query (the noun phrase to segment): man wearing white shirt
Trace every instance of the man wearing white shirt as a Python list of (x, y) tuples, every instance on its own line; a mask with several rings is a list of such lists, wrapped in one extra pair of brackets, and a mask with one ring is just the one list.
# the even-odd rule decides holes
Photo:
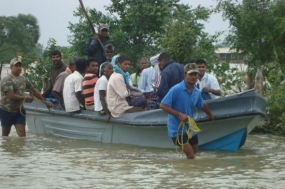
[(152, 65), (151, 67), (147, 68), (146, 68), (142, 71), (138, 85), (138, 89), (139, 89), (144, 93), (146, 93), (153, 92), (152, 81), (152, 77), (151, 77), (153, 73), (154, 69)]
[(221, 90), (218, 82), (215, 76), (214, 76), (210, 74), (206, 73), (206, 61), (203, 59), (197, 59), (196, 61), (198, 72), (199, 70), (197, 85), (197, 87), (201, 90), (199, 91), (203, 91), (209, 94), (210, 94), (212, 100), (213, 99), (218, 98), (218, 96), (221, 96)]
[(85, 108), (84, 106), (85, 104), (84, 99), (82, 96), (82, 89), (83, 75), (85, 72), (87, 63), (86, 59), (80, 58), (78, 59), (77, 59), (75, 63), (76, 65), (76, 69), (73, 73), (66, 77), (65, 82), (64, 80), (63, 96), (65, 107), (66, 112), (74, 113), (78, 113), (81, 111), (81, 107)]
[(96, 83), (94, 90), (94, 98), (95, 104), (94, 109), (97, 113), (98, 111), (100, 115), (105, 115), (105, 121), (108, 123), (111, 117), (111, 114), (107, 107), (106, 97), (106, 93), (107, 89), (108, 81), (113, 72), (113, 67), (111, 63), (104, 63), (102, 66), (101, 72), (101, 76), (97, 82)]

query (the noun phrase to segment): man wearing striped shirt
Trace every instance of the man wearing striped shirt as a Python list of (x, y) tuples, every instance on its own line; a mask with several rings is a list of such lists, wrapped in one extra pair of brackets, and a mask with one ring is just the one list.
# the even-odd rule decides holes
[(98, 71), (98, 62), (96, 59), (92, 58), (89, 58), (87, 64), (87, 70), (84, 77), (83, 82), (83, 93), (85, 100), (85, 106), (86, 110), (94, 111), (94, 87), (98, 79), (98, 78), (95, 73), (99, 72)]

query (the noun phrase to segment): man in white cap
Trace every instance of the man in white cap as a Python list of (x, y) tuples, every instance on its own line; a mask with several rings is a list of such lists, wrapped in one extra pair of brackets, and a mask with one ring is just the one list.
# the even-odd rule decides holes
[[(0, 115), (2, 130), (2, 136), (9, 136), (11, 129), (12, 125), (14, 125), (17, 133), (19, 137), (26, 137), (25, 123), (26, 125), (26, 116), (25, 118), (26, 113), (22, 103), (26, 102), (31, 103), (35, 97), (45, 104), (48, 108), (56, 106), (47, 102), (46, 102), (40, 92), (38, 92), (26, 78), (20, 75), (22, 70), (22, 61), (18, 58), (13, 58), (10, 62), (11, 73), (7, 76), (2, 79), (1, 84), (1, 90), (0, 111)], [(23, 93), (28, 90), (33, 96), (27, 96)]]
[(158, 67), (158, 61), (157, 59), (159, 55), (156, 55), (150, 58), (151, 65), (150, 67), (143, 70), (141, 74), (140, 79), (138, 84), (138, 88), (144, 93), (147, 99), (152, 98), (157, 98), (157, 96), (158, 95), (154, 94), (154, 90), (153, 86), (154, 86), (153, 78), (155, 70), (155, 66), (157, 65)]
[[(110, 39), (108, 35), (109, 30), (109, 26), (106, 24), (100, 24), (99, 30), (98, 34), (95, 34), (92, 39), (91, 37), (87, 42), (86, 45), (86, 53), (90, 59), (91, 57), (95, 58), (98, 62), (98, 66), (99, 68), (102, 63), (106, 62), (106, 58), (104, 52), (104, 48), (103, 50), (99, 42), (99, 38), (103, 45), (103, 47), (108, 44), (110, 43)], [(99, 75), (99, 71), (98, 70), (97, 76)]]
[(160, 71), (158, 58), (160, 54), (158, 54), (150, 58), (151, 65), (152, 65), (154, 69), (152, 77), (152, 84), (155, 86), (157, 84), (159, 76), (160, 76)]

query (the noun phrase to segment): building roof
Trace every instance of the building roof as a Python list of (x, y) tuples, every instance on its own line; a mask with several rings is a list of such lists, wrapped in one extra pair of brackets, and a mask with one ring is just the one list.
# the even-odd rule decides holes
[(230, 48), (226, 47), (228, 48), (217, 48), (215, 51), (216, 54), (223, 53), (235, 53), (235, 50), (231, 49), (230, 51)]

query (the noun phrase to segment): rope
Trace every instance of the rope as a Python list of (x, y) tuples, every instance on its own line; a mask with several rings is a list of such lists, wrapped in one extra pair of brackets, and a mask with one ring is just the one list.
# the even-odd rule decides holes
[[(21, 115), (25, 117), (27, 116), (22, 112), (24, 105), (24, 104), (26, 100), (26, 96), (25, 96), (21, 103), (21, 104), (18, 108)], [(33, 95), (31, 91), (30, 92), (31, 96), (35, 101), (36, 99), (36, 109), (34, 110), (34, 114), (35, 114), (38, 107), (39, 107), (38, 103), (39, 101), (43, 102), (45, 101), (40, 100)], [(10, 109), (8, 109), (9, 112), (14, 112)]]
[[(182, 121), (181, 121), (178, 127), (177, 132), (176, 139), (176, 143), (181, 146), (183, 152), (184, 150), (184, 146), (189, 140), (190, 139), (192, 138), (192, 131), (196, 132), (200, 132), (201, 130), (197, 125), (194, 119), (193, 119), (188, 116), (188, 124), (189, 126), (187, 130), (186, 123)], [(187, 135), (187, 142), (185, 143), (183, 143), (184, 130)], [(181, 139), (179, 142), (179, 132), (181, 128)]]

